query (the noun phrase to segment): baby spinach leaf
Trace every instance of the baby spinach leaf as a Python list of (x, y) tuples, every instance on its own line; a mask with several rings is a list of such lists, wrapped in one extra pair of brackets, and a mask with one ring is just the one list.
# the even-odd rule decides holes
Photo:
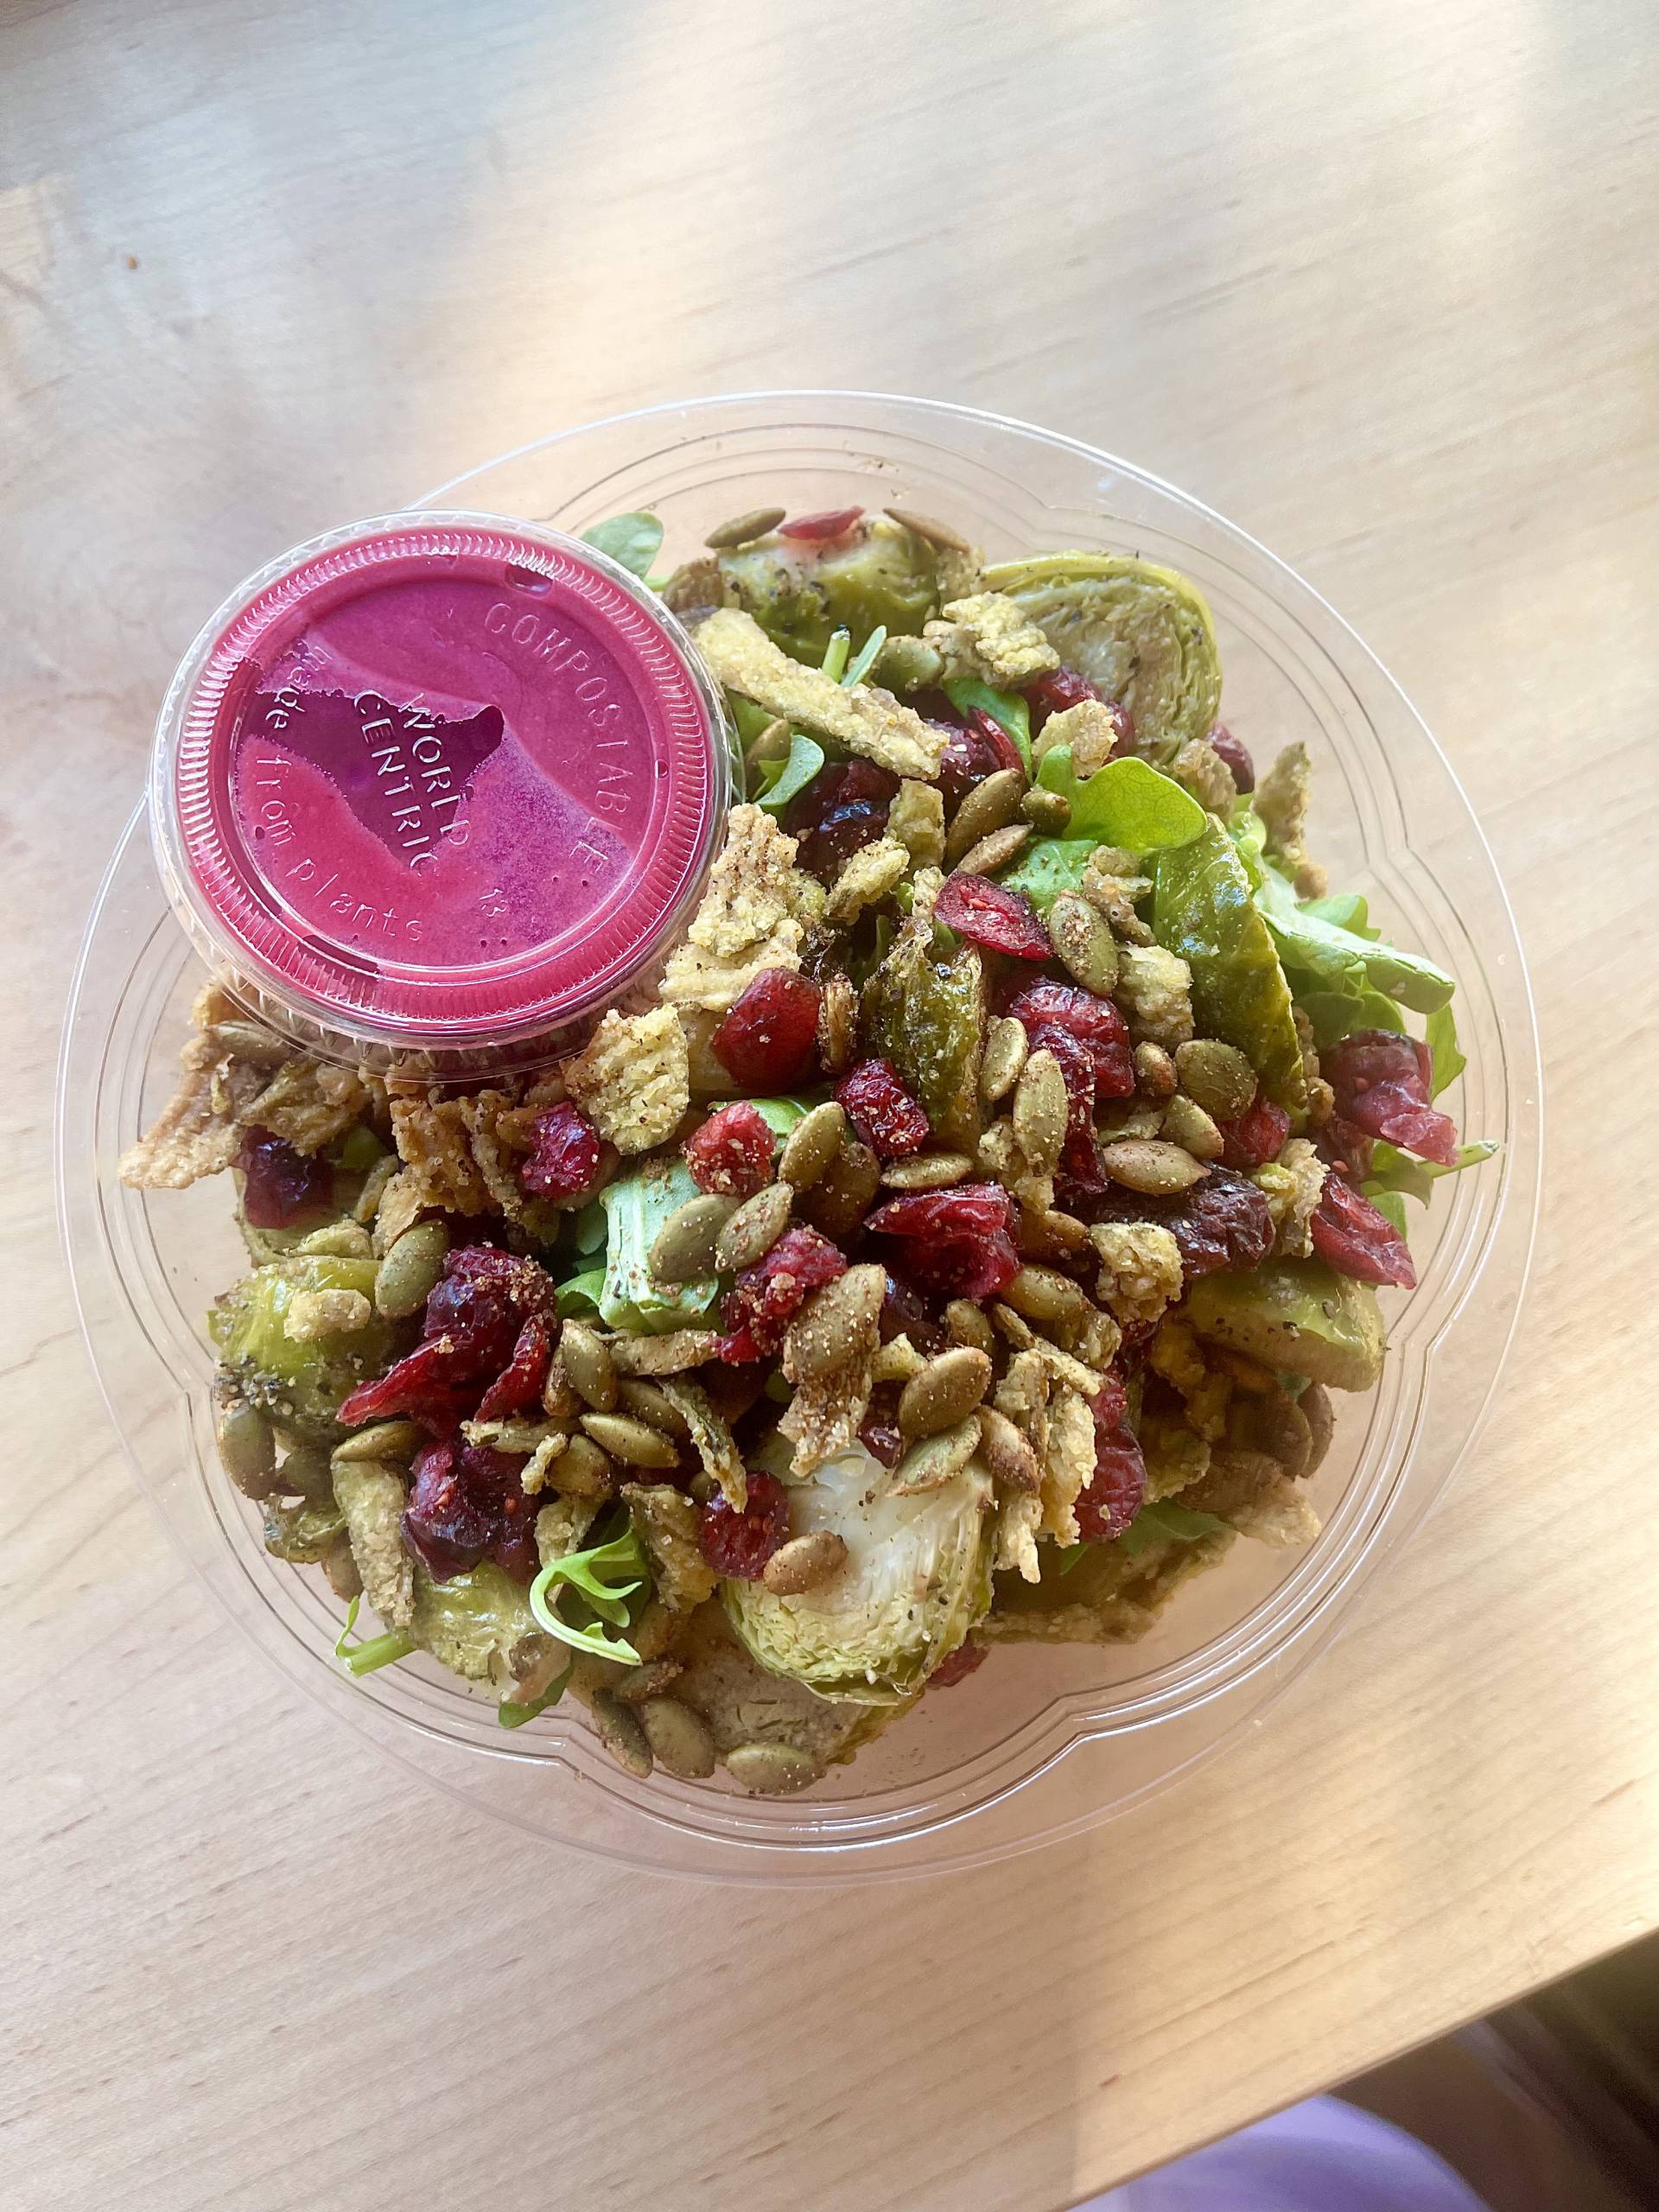
[(1193, 1542), (1207, 1535), (1226, 1533), (1230, 1524), (1212, 1515), (1181, 1506), (1173, 1500), (1166, 1499), (1144, 1504), (1119, 1540), (1128, 1556), (1136, 1557), (1157, 1545), (1171, 1542)]
[(1456, 1173), (1492, 1157), (1499, 1148), (1494, 1141), (1474, 1141), (1459, 1146), (1452, 1164), (1442, 1165), (1425, 1161), (1408, 1154), (1380, 1139), (1373, 1147), (1370, 1174), (1363, 1187), (1367, 1196), (1396, 1193), (1428, 1204), (1435, 1180)]
[(1045, 915), (1057, 897), (1063, 892), (1077, 889), (1096, 843), (1093, 839), (1048, 838), (1035, 839), (1021, 854), (1016, 866), (1002, 874), (999, 880), (1026, 896)]
[(1134, 756), (1109, 762), (1085, 779), (1076, 777), (1070, 747), (1054, 747), (1044, 757), (1038, 772), (1038, 784), (1066, 798), (1071, 808), (1070, 836), (1127, 849), (1140, 856), (1163, 849), (1185, 846), (1199, 835), (1209, 818), (1201, 806), (1182, 786)]
[(1459, 1077), (1468, 1062), (1458, 1046), (1455, 1018), (1449, 1004), (1433, 1010), (1427, 1015), (1424, 1034), (1432, 1056), (1430, 1096), (1437, 1096)]
[(1306, 1086), (1290, 991), (1267, 925), (1253, 899), (1248, 875), (1226, 830), (1205, 817), (1202, 832), (1188, 843), (1158, 853), (1154, 873), (1153, 929), (1159, 942), (1187, 963), (1191, 969), (1192, 1007), (1198, 1033), (1228, 1041), (1247, 1055), (1270, 1098), (1295, 1113), (1306, 1107)]
[(791, 730), (789, 754), (785, 758), (760, 764), (758, 803), (763, 810), (779, 816), (788, 803), (811, 783), (823, 766), (826, 756), (823, 746), (804, 732)]
[(573, 1661), (554, 1681), (542, 1695), (527, 1706), (504, 1698), (498, 1706), (498, 1721), (503, 1728), (516, 1729), (559, 1702), (569, 1681), (574, 1668)]
[(642, 579), (646, 577), (664, 536), (664, 525), (658, 517), (647, 512), (635, 512), (610, 518), (582, 532), (582, 538)]
[(1032, 766), (1032, 759), (1028, 702), (1022, 696), (1001, 692), (977, 678), (959, 678), (948, 682), (943, 688), (959, 714), (976, 708), (989, 716), (1014, 742), (1029, 777)]

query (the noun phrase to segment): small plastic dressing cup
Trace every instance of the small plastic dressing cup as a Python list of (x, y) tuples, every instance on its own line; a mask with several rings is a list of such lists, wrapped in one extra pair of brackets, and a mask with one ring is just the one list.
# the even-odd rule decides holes
[(483, 514), (413, 512), (365, 522), (308, 542), (248, 579), (204, 627), (174, 679), (159, 721), (150, 791), (151, 831), (167, 893), (200, 950), (234, 995), (315, 1050), (370, 1063), (423, 1056), (442, 1071), (544, 1058), (576, 1026), (652, 969), (678, 931), (704, 880), (730, 798), (729, 747), (719, 697), (674, 616), (626, 570), (583, 542), (533, 525)]

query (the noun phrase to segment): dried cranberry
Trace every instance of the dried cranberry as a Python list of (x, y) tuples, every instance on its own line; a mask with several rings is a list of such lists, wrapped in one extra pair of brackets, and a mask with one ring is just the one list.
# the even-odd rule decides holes
[(878, 1324), (880, 1342), (890, 1343), (901, 1334), (906, 1336), (916, 1351), (929, 1357), (945, 1348), (946, 1338), (942, 1326), (932, 1319), (918, 1291), (888, 1272)]
[(1026, 960), (1045, 961), (1052, 957), (1052, 947), (1046, 928), (1033, 905), (1023, 895), (981, 875), (957, 873), (948, 877), (938, 898), (935, 911), (938, 919), (972, 943)]
[(531, 1410), (540, 1400), (550, 1361), (553, 1340), (546, 1321), (533, 1313), (523, 1324), (508, 1364), (490, 1385), (479, 1402), (476, 1417), (480, 1420), (506, 1420)]
[(429, 1295), (423, 1330), (423, 1341), (440, 1340), (450, 1343), (462, 1368), (481, 1382), (499, 1372), (511, 1358), (521, 1321), (512, 1300), (500, 1285), (467, 1279), (465, 1275), (445, 1275)]
[(721, 1304), (720, 1319), (728, 1335), (717, 1355), (730, 1364), (743, 1364), (779, 1351), (788, 1325), (810, 1291), (836, 1279), (846, 1271), (847, 1261), (835, 1245), (808, 1226), (787, 1229), (759, 1262), (741, 1273)]
[(442, 1433), (463, 1418), (477, 1394), (481, 1377), (448, 1337), (435, 1337), (422, 1343), (379, 1377), (358, 1386), (342, 1401), (338, 1417), (346, 1426), (404, 1414), (418, 1420), (433, 1433)]
[(748, 1364), (711, 1363), (700, 1370), (697, 1378), (715, 1409), (730, 1427), (737, 1422), (755, 1406), (761, 1397), (771, 1370), (766, 1363), (758, 1357)]
[(1039, 734), (1050, 715), (1089, 701), (1099, 700), (1103, 695), (1090, 681), (1071, 668), (1064, 667), (1041, 673), (1025, 687), (1033, 735)]
[(544, 1270), (535, 1262), (487, 1246), (473, 1246), (452, 1252), (426, 1306), (422, 1341), (381, 1376), (356, 1388), (341, 1404), (339, 1419), (347, 1425), (407, 1414), (438, 1433), (453, 1426), (477, 1402), (486, 1385), (513, 1361), (523, 1324), (533, 1315), (546, 1324), (556, 1311), (554, 1287)]
[(1265, 1193), (1244, 1177), (1217, 1165), (1196, 1185), (1174, 1197), (1139, 1194), (1113, 1185), (1090, 1198), (1085, 1210), (1090, 1219), (1150, 1221), (1166, 1227), (1173, 1236), (1189, 1279), (1223, 1269), (1248, 1270), (1260, 1264), (1272, 1248), (1275, 1230)]
[(1388, 1031), (1356, 1032), (1321, 1055), (1321, 1069), (1335, 1093), (1337, 1118), (1364, 1134), (1445, 1166), (1455, 1164), (1458, 1136), (1453, 1121), (1430, 1103), (1431, 1056), (1425, 1044)]
[(756, 1106), (746, 1101), (728, 1104), (716, 1110), (687, 1141), (683, 1151), (694, 1182), (705, 1193), (746, 1198), (756, 1193), (769, 1181), (775, 1136)]
[(890, 802), (898, 790), (897, 778), (872, 763), (858, 760), (823, 769), (790, 804), (783, 819), (785, 830), (798, 840), (798, 857), (802, 866), (827, 883), (833, 881), (855, 851), (880, 836), (886, 829)]
[(281, 1230), (296, 1226), (308, 1217), (327, 1214), (334, 1205), (334, 1170), (321, 1154), (303, 1154), (269, 1130), (250, 1127), (243, 1135), (236, 1162), (244, 1173), (243, 1213), (250, 1227)]
[(1008, 769), (1022, 770), (1024, 765), (1019, 750), (1011, 736), (996, 718), (981, 707), (969, 707), (964, 714), (964, 725), (981, 742), (993, 761), (995, 771)]
[(749, 1090), (764, 1095), (785, 1092), (807, 1078), (814, 1060), (820, 998), (817, 986), (804, 976), (785, 968), (763, 969), (747, 987), (713, 1035), (712, 1051), (735, 1081)]
[(868, 1229), (903, 1241), (896, 1263), (908, 1279), (921, 1289), (945, 1298), (962, 1297), (978, 1302), (999, 1294), (1019, 1271), (1019, 1256), (1011, 1235), (1012, 1205), (1007, 1192), (995, 1183), (959, 1185), (944, 1192), (907, 1194), (887, 1203), (868, 1217)]
[(1109, 1541), (1123, 1533), (1138, 1512), (1146, 1495), (1147, 1472), (1140, 1445), (1131, 1432), (1116, 1425), (1102, 1433), (1097, 1422), (1096, 1467), (1091, 1480), (1077, 1498), (1075, 1510), (1080, 1536), (1086, 1541)]
[[(938, 779), (949, 809), (955, 810), (969, 789), (1007, 765), (1000, 747), (988, 739), (981, 727), (950, 724)], [(997, 736), (1004, 735), (997, 728)]]
[(1069, 1031), (1039, 1022), (1028, 1032), (1031, 1051), (1049, 1051), (1059, 1065), (1069, 1103), (1068, 1127), (1062, 1161), (1062, 1173), (1082, 1191), (1093, 1192), (1105, 1188), (1106, 1179), (1098, 1164), (1093, 1116), (1099, 1081), (1096, 1051), (1121, 1048), (1095, 1048)]
[(533, 1193), (561, 1203), (579, 1198), (593, 1188), (597, 1180), (604, 1153), (604, 1143), (590, 1122), (573, 1103), (561, 1102), (536, 1117), (532, 1124), (533, 1148), (518, 1172), (524, 1187)]
[(1233, 1120), (1217, 1122), (1224, 1142), (1221, 1162), (1225, 1167), (1248, 1174), (1277, 1158), (1289, 1134), (1290, 1117), (1283, 1109), (1260, 1094), (1244, 1114)]
[(984, 1662), (988, 1651), (987, 1644), (966, 1640), (939, 1663), (928, 1678), (928, 1688), (947, 1688), (956, 1685), (970, 1675)]
[[(506, 1300), (522, 1317), (537, 1312), (546, 1319), (556, 1313), (556, 1289), (550, 1276), (537, 1262), (493, 1245), (482, 1243), (453, 1249), (446, 1261), (443, 1281), (469, 1286), (487, 1286)], [(434, 1333), (433, 1305), (429, 1297), (424, 1333)]]
[(467, 1494), (454, 1442), (430, 1444), (416, 1455), (412, 1468), (412, 1486), (401, 1523), (404, 1538), (435, 1580), (442, 1581), (475, 1567), (488, 1551), (493, 1533), (491, 1514)]
[(1415, 1270), (1406, 1242), (1385, 1216), (1338, 1172), (1328, 1173), (1309, 1226), (1314, 1253), (1338, 1272), (1365, 1282), (1415, 1287)]
[(1116, 1004), (1077, 985), (1044, 980), (1025, 987), (1007, 1003), (1007, 1014), (1020, 1020), (1028, 1031), (1037, 1023), (1063, 1028), (1090, 1046), (1127, 1044), (1129, 1036), (1124, 1018)]
[(1207, 741), (1228, 768), (1237, 792), (1242, 795), (1254, 791), (1255, 781), (1253, 762), (1246, 746), (1223, 724), (1217, 722), (1207, 733)]
[(777, 535), (785, 538), (810, 543), (826, 543), (844, 535), (860, 520), (864, 512), (861, 506), (855, 505), (838, 510), (817, 512), (787, 520), (778, 526)]
[(883, 1160), (892, 1160), (917, 1152), (931, 1134), (927, 1116), (886, 1058), (870, 1058), (855, 1066), (838, 1084), (835, 1094), (860, 1136), (873, 1147)]
[(699, 1532), (700, 1545), (704, 1559), (718, 1575), (729, 1580), (759, 1580), (768, 1560), (789, 1537), (788, 1499), (780, 1482), (766, 1471), (748, 1471), (747, 1478), (747, 1501), (742, 1513), (736, 1512), (722, 1496), (716, 1495), (702, 1508)]
[(865, 1448), (884, 1466), (893, 1467), (902, 1454), (905, 1440), (897, 1423), (897, 1408), (901, 1389), (897, 1383), (880, 1383), (872, 1390), (867, 1413), (857, 1433)]

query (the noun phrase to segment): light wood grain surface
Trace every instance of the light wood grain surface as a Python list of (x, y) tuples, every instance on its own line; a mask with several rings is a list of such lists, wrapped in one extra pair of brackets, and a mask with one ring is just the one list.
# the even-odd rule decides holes
[[(1652, 1510), (1655, 1007), (1659, 524), (1655, 16), (1643, 0), (1248, 0), (1210, 6), (599, 4), (12, 0), (0, 30), (5, 999), (3, 1675), (6, 1686), (0, 2201), (29, 2209), (541, 2205), (1049, 2210), (1483, 2010), (1659, 1922), (1659, 1524)], [(995, 406), (1106, 444), (1197, 490), (1305, 569), (1393, 666), (1452, 753), (1511, 883), (1539, 995), (1554, 1133), (1535, 1281), (1497, 1411), (1444, 1505), (1343, 1643), (1223, 1761), (1135, 1817), (1066, 1847), (932, 1885), (783, 1897), (629, 1877), (509, 1840), (328, 1727), (204, 1608), (117, 1459), (76, 1340), (48, 1197), (49, 1084), (69, 960), (98, 873), (139, 787), (155, 705), (177, 655), (225, 586), (276, 549), (552, 428), (652, 398), (785, 382), (912, 390)]]

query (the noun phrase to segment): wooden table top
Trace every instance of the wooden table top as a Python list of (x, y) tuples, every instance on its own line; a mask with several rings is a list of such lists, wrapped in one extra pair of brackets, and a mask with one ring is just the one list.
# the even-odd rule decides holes
[[(516, 2202), (709, 2208), (1056, 2208), (1552, 1978), (1659, 1922), (1659, 1524), (1651, 1510), (1653, 1169), (1638, 1146), (1659, 1076), (1652, 821), (1659, 806), (1654, 19), (1641, 0), (1086, 7), (569, 5), (17, 0), (0, 32), (3, 628), (7, 1132), (0, 1648), (10, 1687), (0, 2196), (25, 2207), (296, 2208)], [(156, 703), (180, 651), (226, 586), (276, 550), (561, 424), (661, 397), (795, 382), (925, 391), (1021, 415), (1110, 447), (1196, 490), (1296, 563), (1357, 625), (1420, 704), (1467, 785), (1513, 892), (1538, 997), (1554, 1136), (1535, 1282), (1495, 1415), (1440, 1509), (1338, 1649), (1220, 1762), (1122, 1823), (1001, 1866), (895, 1888), (784, 1895), (677, 1885), (513, 1842), (329, 1727), (206, 1607), (118, 1459), (78, 1343), (48, 1193), (49, 1093), (67, 970), (99, 872), (139, 788)]]

